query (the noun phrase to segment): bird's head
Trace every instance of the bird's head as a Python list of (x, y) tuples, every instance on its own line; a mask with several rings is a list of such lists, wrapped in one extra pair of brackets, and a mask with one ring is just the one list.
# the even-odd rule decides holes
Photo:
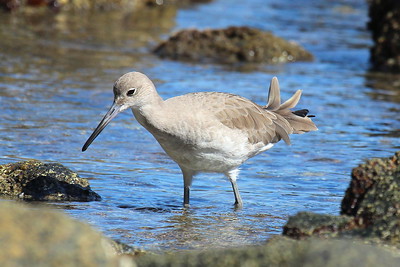
[(157, 93), (154, 85), (150, 79), (145, 75), (139, 72), (129, 72), (120, 77), (114, 84), (113, 90), (114, 94), (114, 100), (112, 106), (83, 146), (82, 151), (85, 151), (88, 147), (101, 132), (110, 122), (115, 117), (121, 112), (129, 108), (135, 109), (139, 109), (146, 104), (150, 104), (154, 101), (158, 101), (159, 97)]

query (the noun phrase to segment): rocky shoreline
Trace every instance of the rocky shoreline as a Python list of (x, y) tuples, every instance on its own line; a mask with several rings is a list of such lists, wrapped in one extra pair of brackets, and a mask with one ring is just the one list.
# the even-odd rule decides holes
[[(20, 265), (27, 262), (33, 265), (43, 262), (48, 266), (61, 259), (65, 263), (58, 266), (189, 266), (257, 266), (261, 265), (270, 266), (319, 266), (323, 265), (334, 266), (352, 266), (356, 263), (363, 266), (372, 266), (377, 265), (394, 266), (400, 259), (400, 150), (393, 157), (372, 159), (353, 169), (350, 184), (343, 199), (339, 216), (301, 212), (291, 217), (283, 228), (283, 235), (272, 238), (266, 244), (249, 247), (159, 254), (155, 254), (108, 239), (87, 225), (72, 219), (61, 213), (50, 210), (37, 204), (33, 205), (4, 200), (0, 202), (0, 238), (7, 241), (2, 243), (3, 247), (0, 254), (0, 262)], [(45, 174), (64, 179), (67, 173), (74, 178), (73, 184), (83, 184), (90, 188), (87, 181), (60, 164), (47, 164), (37, 161), (29, 161), (12, 164), (0, 165), (0, 184), (9, 179), (10, 174), (20, 178), (13, 181), (15, 188), (23, 188), (23, 184), (33, 179), (39, 179)], [(2, 190), (2, 196), (16, 196), (8, 190)], [(43, 198), (39, 200), (55, 200), (52, 198)], [(60, 200), (69, 199), (64, 196)]]

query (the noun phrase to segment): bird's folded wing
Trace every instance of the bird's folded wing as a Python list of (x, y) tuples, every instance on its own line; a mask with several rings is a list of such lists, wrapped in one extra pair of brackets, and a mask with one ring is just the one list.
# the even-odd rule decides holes
[(223, 124), (232, 129), (237, 129), (241, 130), (247, 134), (250, 143), (255, 144), (262, 142), (265, 146), (270, 143), (275, 143), (282, 139), (287, 143), (290, 144), (289, 134), (292, 134), (292, 128), (285, 118), (275, 113), (264, 109), (260, 106), (246, 99), (236, 95), (227, 95), (224, 99), (224, 103), (218, 112), (215, 114), (218, 120)]

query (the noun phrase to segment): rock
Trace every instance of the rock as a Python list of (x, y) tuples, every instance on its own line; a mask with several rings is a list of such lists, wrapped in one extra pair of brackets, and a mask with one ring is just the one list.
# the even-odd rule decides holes
[(5, 11), (12, 11), (20, 7), (21, 4), (19, 0), (0, 0), (0, 8), (4, 10)]
[(73, 201), (91, 201), (100, 200), (101, 198), (98, 194), (91, 190), (88, 180), (78, 176), (78, 174), (58, 163), (45, 163), (35, 160), (0, 165), (0, 194), (20, 198), (26, 200), (30, 200)]
[[(63, 214), (35, 206), (16, 204), (11, 202), (1, 201), (0, 206), (0, 261), (2, 266), (81, 266), (118, 266), (120, 260), (116, 255), (114, 250), (105, 237), (93, 229), (88, 225), (69, 218)], [(124, 266), (133, 266), (133, 262), (132, 264)]]
[(370, 59), (374, 70), (385, 71), (400, 72), (400, 1), (396, 0), (369, 0), (369, 11), (370, 21), (368, 24), (368, 28), (372, 33), (374, 44), (371, 49), (371, 54)]
[(266, 245), (243, 248), (207, 250), (163, 255), (146, 255), (135, 260), (138, 266), (144, 267), (149, 266), (189, 266), (194, 267), (199, 266), (217, 266), (221, 267), (242, 266), (323, 266), (327, 267), (334, 266), (398, 266), (398, 258), (394, 257), (390, 252), (382, 248), (372, 246), (349, 240), (325, 240), (313, 239), (298, 241), (282, 237), (278, 237), (270, 240)]
[[(359, 210), (364, 210), (373, 200), (376, 205), (377, 204), (384, 206), (383, 209), (387, 210), (388, 205), (397, 207), (400, 203), (400, 192), (398, 191), (400, 170), (400, 151), (390, 158), (377, 158), (369, 160), (365, 163), (360, 165), (352, 170), (350, 185), (349, 186), (342, 201), (341, 209), (341, 213), (353, 216), (361, 215), (363, 212)], [(376, 197), (383, 197), (385, 201), (376, 203)]]
[[(91, 10), (117, 10), (130, 11), (140, 9), (144, 7), (151, 7), (155, 8), (168, 5), (172, 6), (173, 5), (179, 7), (184, 6), (188, 6), (194, 4), (211, 2), (213, 0), (95, 0), (97, 1), (89, 0), (59, 0), (57, 1), (66, 6), (64, 7), (68, 9)], [(45, 1), (56, 1), (54, 0), (42, 0)]]
[(110, 238), (109, 242), (117, 254), (117, 255), (121, 255), (128, 256), (132, 258), (136, 258), (137, 256), (141, 256), (146, 254), (150, 254), (152, 253), (148, 252), (141, 248), (131, 246), (116, 240), (111, 240)]
[(341, 213), (344, 214), (354, 216), (354, 219), (361, 228), (366, 228), (362, 232), (371, 236), (379, 238), (392, 243), (400, 243), (400, 150), (393, 157), (387, 158), (378, 158), (369, 160), (365, 163), (352, 170), (352, 179), (342, 202)]
[(214, 1), (212, 0), (142, 0), (143, 3), (148, 6), (152, 6), (169, 5), (186, 6), (195, 4), (208, 3)]
[(362, 164), (353, 169), (350, 185), (342, 202), (341, 211), (342, 216), (336, 216), (307, 213), (303, 212), (289, 218), (288, 222), (284, 227), (284, 234), (294, 238), (299, 239), (311, 236), (330, 237), (350, 237), (369, 240), (374, 243), (383, 243), (392, 245), (400, 249), (400, 151), (390, 158), (380, 158), (368, 160), (365, 164)]
[(291, 237), (297, 239), (303, 239), (307, 237), (313, 236), (324, 237), (332, 237), (344, 230), (354, 228), (353, 222), (353, 218), (348, 216), (339, 216), (320, 214), (316, 214), (309, 212), (300, 212), (295, 216), (291, 216), (286, 224), (283, 229), (283, 235)]
[(119, 9), (132, 10), (142, 5), (143, 1), (139, 0), (95, 0), (97, 1), (89, 0), (27, 0), (23, 1), (17, 0), (0, 0), (0, 6), (6, 11), (13, 11), (18, 8), (34, 7), (34, 8), (38, 9), (38, 7), (46, 7), (50, 9), (55, 11), (66, 10), (106, 10), (112, 10)]
[(195, 4), (211, 2), (213, 0), (95, 0), (97, 1), (89, 0), (27, 0), (23, 1), (19, 0), (0, 0), (0, 8), (6, 11), (13, 11), (21, 7), (46, 7), (54, 11), (67, 10), (76, 10), (82, 11), (89, 10), (93, 11), (118, 10), (126, 12), (127, 11), (134, 11), (146, 7), (156, 8), (162, 6), (172, 6), (183, 7)]
[(154, 49), (154, 53), (163, 58), (170, 58), (176, 60), (180, 60), (200, 62), (229, 63), (247, 62), (248, 63), (259, 63), (263, 62), (270, 63), (278, 63), (300, 61), (311, 61), (314, 57), (299, 45), (285, 40), (275, 36), (271, 33), (248, 27), (228, 27), (230, 28), (207, 30), (202, 31), (196, 30), (183, 30), (173, 35), (166, 41), (161, 43)]

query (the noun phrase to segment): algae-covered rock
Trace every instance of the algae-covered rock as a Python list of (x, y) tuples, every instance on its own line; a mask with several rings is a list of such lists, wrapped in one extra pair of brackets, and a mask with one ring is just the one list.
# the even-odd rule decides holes
[(225, 29), (199, 30), (183, 30), (173, 35), (166, 41), (160, 44), (155, 48), (154, 52), (161, 57), (170, 58), (176, 60), (181, 60), (201, 62), (230, 63), (244, 62), (253, 63), (259, 63), (263, 62), (270, 63), (276, 63), (300, 61), (309, 61), (313, 59), (312, 55), (298, 44), (290, 42), (276, 36), (271, 33), (248, 27), (230, 27)]
[(146, 254), (150, 254), (152, 253), (148, 252), (141, 248), (135, 247), (133, 247), (129, 245), (124, 243), (117, 240), (111, 240), (110, 238), (109, 242), (117, 254), (120, 255), (128, 256), (132, 258)]
[[(400, 195), (399, 185), (400, 181), (400, 151), (390, 158), (377, 158), (369, 160), (365, 163), (360, 165), (352, 170), (351, 181), (341, 205), (341, 213), (346, 215), (359, 216), (372, 219), (384, 216), (386, 210), (387, 212), (389, 208), (392, 212), (396, 210), (398, 211), (393, 214), (399, 215)], [(378, 204), (380, 208), (375, 208), (371, 209), (373, 205), (376, 207)]]
[(295, 216), (291, 216), (286, 224), (283, 229), (283, 235), (289, 236), (297, 239), (301, 239), (312, 236), (327, 237), (331, 237), (335, 236), (340, 232), (345, 230), (354, 228), (353, 222), (354, 218), (347, 216), (337, 216), (333, 215), (317, 214), (309, 212), (300, 212)]
[(12, 11), (22, 7), (46, 7), (56, 11), (65, 10), (77, 10), (81, 11), (88, 10), (94, 11), (115, 10), (120, 10), (125, 12), (139, 9), (145, 7), (151, 7), (156, 8), (160, 6), (173, 5), (178, 7), (191, 5), (192, 4), (212, 2), (212, 0), (27, 0), (23, 1), (17, 0), (0, 0), (0, 8), (6, 11)]
[(313, 239), (298, 241), (282, 237), (272, 239), (265, 245), (241, 248), (225, 249), (220, 249), (160, 255), (146, 255), (135, 260), (138, 266), (172, 266), (176, 267), (183, 266), (217, 266), (221, 267), (248, 266), (319, 266), (331, 267), (342, 266), (397, 266), (398, 262), (398, 258), (394, 257), (391, 253), (382, 248), (372, 246), (349, 240), (323, 240)]
[[(93, 229), (88, 225), (69, 218), (64, 214), (35, 206), (24, 205), (3, 201), (0, 204), (0, 260), (1, 266), (40, 266), (44, 267), (49, 266), (91, 266), (95, 267), (100, 266), (118, 266), (118, 259), (114, 250), (105, 237)], [(132, 264), (124, 266), (134, 266)]]
[(21, 4), (19, 0), (0, 0), (0, 8), (6, 11), (11, 11), (20, 7)]
[(346, 194), (342, 202), (341, 213), (354, 216), (360, 227), (365, 228), (363, 234), (373, 237), (378, 237), (386, 241), (393, 243), (400, 243), (400, 150), (393, 157), (387, 158), (378, 158), (369, 160), (365, 163), (352, 170), (352, 179), (350, 183), (350, 187), (346, 190)]
[(375, 70), (383, 71), (400, 72), (400, 0), (369, 0), (369, 11), (370, 21), (368, 24), (368, 28), (372, 33), (374, 44), (371, 48), (371, 61)]
[(20, 198), (26, 200), (47, 200), (70, 201), (89, 201), (100, 200), (101, 198), (98, 194), (91, 190), (88, 180), (78, 176), (78, 174), (58, 163), (46, 163), (36, 160), (31, 160), (20, 162), (0, 165), (0, 194)]
[(337, 216), (325, 215), (301, 212), (290, 218), (284, 228), (283, 234), (294, 238), (299, 239), (311, 236), (328, 237), (353, 237), (361, 239), (366, 239), (374, 243), (384, 243), (400, 247), (400, 152), (389, 158), (380, 158), (368, 160), (367, 162), (353, 169), (350, 185), (342, 202), (341, 210), (342, 216)]

